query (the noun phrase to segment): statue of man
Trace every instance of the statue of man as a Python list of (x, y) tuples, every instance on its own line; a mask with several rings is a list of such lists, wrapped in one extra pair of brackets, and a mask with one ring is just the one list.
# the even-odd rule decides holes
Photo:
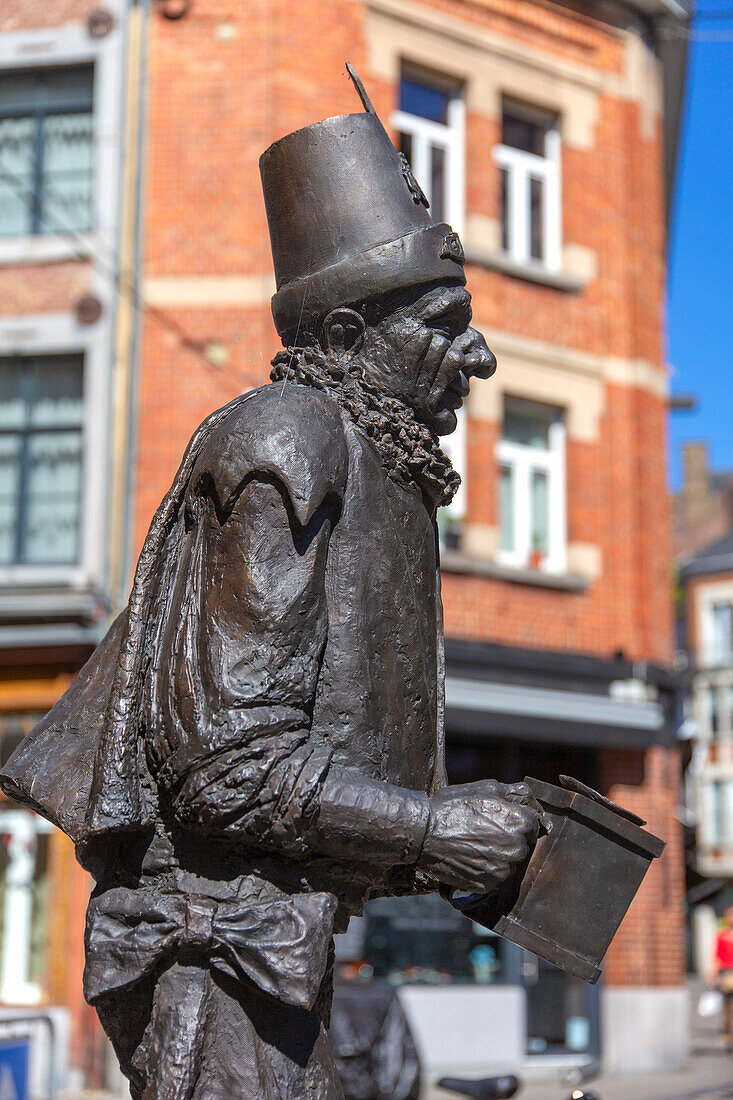
[(525, 860), (537, 836), (540, 810), (526, 787), (487, 782), (446, 786), (443, 744), (443, 661), (435, 510), (450, 500), (459, 482), (437, 438), (452, 429), (471, 376), (491, 376), (496, 362), (471, 320), (460, 241), (448, 225), (431, 223), (425, 198), (352, 72), (366, 112), (325, 120), (281, 139), (262, 156), (261, 169), (278, 286), (272, 313), (286, 349), (273, 360), (272, 383), (215, 412), (196, 432), (143, 545), (128, 606), (66, 694), (11, 758), (2, 775), (2, 788), (67, 831), (96, 881), (87, 919), (85, 989), (114, 1045), (135, 1097), (147, 1100), (281, 1100), (342, 1097), (326, 1036), (333, 938), (371, 895), (425, 892), (444, 886), (490, 893)]

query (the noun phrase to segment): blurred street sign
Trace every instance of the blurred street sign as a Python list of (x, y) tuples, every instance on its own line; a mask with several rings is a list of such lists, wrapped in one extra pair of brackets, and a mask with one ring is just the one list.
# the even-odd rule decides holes
[(30, 1045), (30, 1036), (0, 1043), (0, 1100), (28, 1100), (28, 1069)]

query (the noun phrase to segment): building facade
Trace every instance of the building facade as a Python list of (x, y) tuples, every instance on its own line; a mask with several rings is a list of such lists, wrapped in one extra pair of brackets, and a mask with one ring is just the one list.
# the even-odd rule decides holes
[(685, 780), (686, 798), (693, 838), (688, 879), (688, 897), (691, 920), (692, 963), (702, 977), (709, 971), (717, 920), (733, 902), (733, 526), (726, 534), (686, 559), (680, 569), (685, 650), (689, 663), (688, 725), (691, 736), (691, 752)]
[[(664, 451), (667, 386), (662, 337), (666, 220), (684, 70), (685, 4), (492, 0), (310, 0), (295, 11), (282, 0), (240, 6), (213, 0), (85, 3), (80, 0), (6, 0), (0, 19), (0, 442), (4, 449), (0, 536), (0, 703), (7, 750), (63, 689), (126, 596), (137, 551), (191, 433), (209, 411), (266, 379), (277, 343), (268, 305), (274, 286), (257, 160), (269, 142), (312, 121), (358, 109), (343, 60), (354, 62), (378, 111), (429, 197), (434, 217), (449, 220), (464, 240), (475, 321), (500, 361), (496, 378), (476, 384), (450, 446), (465, 485), (441, 524), (447, 656), (448, 767), (452, 781), (573, 774), (643, 815), (667, 843), (610, 950), (600, 995), (462, 923), (447, 908), (374, 906), (342, 954), (344, 969), (397, 981), (430, 1067), (489, 1068), (502, 1050), (548, 1062), (602, 1057), (614, 1068), (678, 1063), (686, 1047), (678, 756), (674, 744), (669, 524)], [(80, 1000), (81, 916), (88, 886), (63, 838), (8, 806), (4, 832), (25, 855), (6, 870), (6, 910), (27, 929), (27, 962), (19, 965), (3, 928), (0, 995), (9, 1005), (32, 1001), (71, 1006), (71, 1064), (91, 1085), (102, 1082), (104, 1050)]]
[[(4, 758), (66, 687), (101, 637), (112, 608), (111, 545), (120, 538), (112, 520), (116, 454), (122, 443), (115, 387), (119, 387), (118, 286), (125, 80), (126, 2), (113, 0), (101, 12), (95, 4), (60, 0), (38, 3), (11, 0), (0, 9), (0, 494), (0, 758)], [(0, 1017), (55, 1008), (54, 1059), (60, 1082), (68, 1054), (77, 1080), (100, 1080), (107, 1049), (79, 993), (82, 958), (79, 940), (89, 888), (87, 876), (77, 867), (71, 842), (32, 813), (4, 804), (0, 809), (3, 856), (0, 967)], [(45, 1074), (44, 1056), (33, 1058), (33, 1073)], [(48, 1039), (43, 1027), (37, 1034), (42, 1045)]]

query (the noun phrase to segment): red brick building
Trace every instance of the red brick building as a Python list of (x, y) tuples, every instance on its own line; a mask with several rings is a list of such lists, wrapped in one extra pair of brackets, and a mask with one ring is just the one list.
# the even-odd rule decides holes
[[(578, 3), (547, 0), (312, 0), (296, 9), (280, 0), (242, 6), (226, 0), (159, 0), (155, 3), (6, 0), (0, 19), (0, 360), (22, 398), (26, 427), (8, 421), (8, 468), (21, 471), (13, 497), (0, 481), (0, 552), (6, 523), (12, 529), (0, 570), (0, 706), (9, 736), (48, 706), (94, 643), (109, 612), (124, 602), (136, 553), (192, 431), (209, 411), (266, 379), (277, 342), (268, 307), (274, 285), (257, 162), (269, 142), (309, 122), (358, 109), (343, 63), (353, 61), (387, 127), (410, 160), (437, 217), (450, 221), (464, 240), (475, 320), (500, 360), (496, 378), (475, 385), (452, 448), (465, 488), (442, 525), (447, 658), (447, 727), (451, 778), (577, 775), (645, 816), (667, 843), (609, 953), (599, 997), (490, 939), (469, 940), (447, 927), (440, 945), (462, 943), (441, 969), (430, 962), (435, 943), (415, 926), (413, 955), (400, 945), (391, 913), (379, 915), (389, 950), (376, 958), (369, 916), (359, 950), (373, 970), (401, 978), (430, 970), (460, 1015), (460, 982), (470, 982), (514, 1028), (509, 1039), (538, 1058), (585, 1058), (601, 1052), (610, 1065), (628, 1068), (679, 1061), (686, 1046), (677, 754), (674, 750), (669, 518), (664, 456), (667, 385), (662, 338), (666, 218), (684, 73), (684, 49), (673, 32), (689, 13), (677, 0)], [(99, 1081), (101, 1048), (79, 1002), (80, 922), (85, 884), (62, 837), (51, 837), (48, 892), (70, 908), (67, 922), (48, 921), (46, 959), (32, 995), (74, 1007), (72, 1063)], [(62, 458), (51, 456), (60, 480), (54, 503), (68, 542), (48, 548), (43, 502), (33, 496), (35, 431), (50, 376), (62, 378), (51, 415)], [(433, 1064), (446, 1064), (427, 989), (415, 984), (405, 995)], [(474, 1005), (459, 1063), (480, 1069), (482, 1034)], [(23, 903), (41, 911), (38, 869)], [(3, 179), (3, 127), (12, 162)]]

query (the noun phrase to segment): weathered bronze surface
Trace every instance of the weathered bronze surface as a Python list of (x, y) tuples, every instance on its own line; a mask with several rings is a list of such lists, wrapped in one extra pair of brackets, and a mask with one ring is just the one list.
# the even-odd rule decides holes
[(541, 810), (527, 786), (484, 782), (446, 788), (443, 747), (443, 648), (435, 516), (459, 483), (438, 437), (452, 430), (471, 376), (490, 377), (496, 362), (471, 322), (460, 241), (449, 225), (432, 223), (423, 194), (352, 73), (366, 111), (317, 123), (280, 140), (262, 156), (261, 168), (277, 281), (272, 313), (286, 348), (273, 360), (272, 382), (213, 413), (195, 432), (143, 545), (128, 605), (66, 694), (14, 754), (0, 777), (3, 789), (65, 830), (96, 882), (87, 921), (85, 991), (111, 1038), (137, 1100), (269, 1100), (342, 1097), (326, 1035), (331, 995), (332, 939), (369, 896), (456, 888), (490, 894), (524, 863), (538, 835)]

